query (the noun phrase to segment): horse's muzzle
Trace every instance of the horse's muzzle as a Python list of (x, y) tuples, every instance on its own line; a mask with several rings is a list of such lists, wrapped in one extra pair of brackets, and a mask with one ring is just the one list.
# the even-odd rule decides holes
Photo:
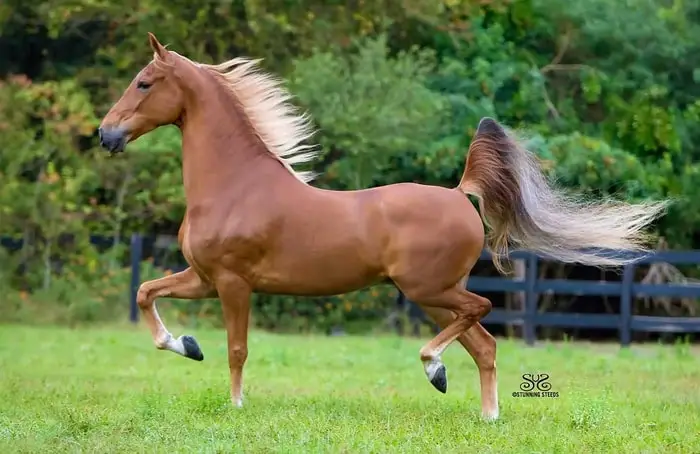
[(123, 152), (125, 148), (127, 140), (127, 134), (125, 129), (118, 127), (114, 128), (108, 127), (104, 128), (100, 127), (98, 131), (100, 142), (100, 146), (111, 153), (116, 153)]

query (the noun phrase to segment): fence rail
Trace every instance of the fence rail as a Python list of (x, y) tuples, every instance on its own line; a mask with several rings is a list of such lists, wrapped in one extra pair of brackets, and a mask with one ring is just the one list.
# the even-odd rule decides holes
[[(466, 288), (475, 292), (497, 291), (524, 292), (524, 309), (520, 311), (494, 309), (481, 321), (484, 323), (522, 325), (524, 341), (529, 345), (534, 345), (536, 338), (535, 331), (537, 326), (599, 328), (618, 328), (620, 344), (626, 347), (631, 343), (632, 331), (653, 332), (700, 333), (700, 317), (665, 317), (632, 315), (632, 305), (636, 296), (670, 296), (700, 298), (700, 285), (686, 284), (642, 284), (634, 282), (634, 270), (637, 265), (659, 262), (665, 262), (673, 264), (700, 264), (700, 251), (659, 251), (646, 256), (639, 256), (635, 263), (624, 266), (621, 282), (599, 282), (582, 280), (538, 279), (538, 263), (543, 257), (521, 250), (510, 255), (514, 258), (524, 259), (526, 264), (525, 279), (521, 280), (502, 277), (470, 277)], [(620, 314), (593, 314), (538, 312), (537, 307), (538, 296), (546, 292), (572, 294), (582, 296), (620, 296)], [(480, 260), (490, 260), (490, 254), (485, 251), (481, 254)]]

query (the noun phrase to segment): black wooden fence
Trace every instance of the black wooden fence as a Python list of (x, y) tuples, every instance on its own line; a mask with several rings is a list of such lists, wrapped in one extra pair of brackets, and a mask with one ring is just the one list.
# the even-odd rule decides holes
[[(515, 311), (495, 308), (481, 322), (485, 324), (501, 324), (518, 325), (522, 327), (524, 339), (528, 345), (533, 345), (536, 339), (536, 328), (540, 326), (559, 327), (603, 328), (618, 329), (621, 346), (630, 345), (632, 332), (700, 333), (700, 317), (665, 317), (632, 315), (633, 300), (639, 296), (656, 296), (700, 298), (700, 284), (645, 284), (634, 282), (634, 270), (636, 266), (656, 262), (666, 262), (672, 264), (700, 265), (700, 250), (684, 251), (659, 251), (647, 256), (639, 256), (635, 263), (623, 267), (621, 281), (595, 281), (560, 279), (538, 279), (538, 264), (544, 257), (525, 251), (511, 252), (511, 258), (524, 260), (526, 265), (525, 279), (471, 276), (466, 287), (473, 292), (524, 292), (524, 310)], [(538, 312), (537, 303), (539, 294), (547, 293), (570, 294), (582, 296), (615, 296), (620, 298), (620, 314), (590, 314)], [(136, 234), (131, 236), (131, 248), (130, 321), (137, 322), (139, 317), (136, 296), (141, 281), (140, 268), (143, 257), (144, 236)], [(483, 251), (480, 260), (490, 260), (489, 252)], [(2, 239), (3, 246), (11, 247), (8, 239)]]
[[(524, 280), (501, 277), (471, 277), (467, 285), (467, 289), (477, 292), (495, 291), (512, 292), (524, 292), (525, 302), (523, 311), (512, 311), (501, 309), (494, 309), (483, 319), (483, 323), (522, 325), (524, 339), (528, 345), (533, 345), (536, 339), (535, 330), (537, 326), (595, 328), (610, 328), (618, 330), (621, 345), (626, 346), (630, 344), (632, 331), (679, 333), (700, 333), (700, 317), (665, 317), (632, 315), (632, 304), (637, 295), (700, 298), (700, 285), (690, 284), (645, 284), (633, 282), (635, 266), (657, 262), (666, 262), (672, 264), (700, 264), (700, 250), (689, 251), (659, 251), (647, 256), (640, 256), (635, 263), (625, 266), (622, 271), (622, 278), (620, 282), (558, 279), (538, 279), (538, 263), (542, 258), (533, 253), (522, 251), (513, 252), (510, 257), (526, 260), (526, 275)], [(538, 295), (547, 292), (558, 294), (572, 294), (582, 296), (616, 296), (620, 298), (620, 314), (589, 314), (538, 312), (537, 307)], [(483, 252), (480, 260), (490, 260), (489, 252)]]

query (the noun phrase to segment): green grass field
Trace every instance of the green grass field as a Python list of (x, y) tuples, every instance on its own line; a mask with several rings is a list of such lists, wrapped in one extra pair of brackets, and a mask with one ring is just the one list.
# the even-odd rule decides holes
[[(417, 353), (422, 340), (387, 337), (301, 337), (251, 332), (249, 357), (245, 372), (245, 407), (238, 410), (229, 405), (229, 387), (224, 332), (191, 330), (204, 350), (205, 360), (199, 363), (154, 349), (145, 327), (78, 330), (0, 326), (0, 453), (34, 452), (224, 452), (299, 453), (322, 452), (581, 453), (700, 452), (700, 364), (696, 350), (687, 346), (639, 346), (622, 352), (614, 345), (559, 343), (527, 348), (515, 341), (499, 340), (498, 360), (501, 419), (493, 423), (481, 422), (478, 377), (473, 362), (457, 343), (451, 346), (443, 357), (448, 369), (449, 387), (446, 396), (435, 391), (425, 378)], [(514, 398), (524, 372), (547, 373), (559, 398)]]

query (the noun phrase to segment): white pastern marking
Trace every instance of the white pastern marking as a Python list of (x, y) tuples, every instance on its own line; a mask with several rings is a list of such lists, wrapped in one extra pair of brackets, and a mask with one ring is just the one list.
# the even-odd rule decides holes
[(496, 421), (499, 417), (498, 389), (497, 381), (494, 381), (494, 385), (492, 392), (491, 400), (494, 404), (494, 408), (487, 409), (483, 409), (482, 414), (483, 419), (489, 421)]
[(242, 408), (243, 406), (243, 393), (241, 392), (240, 396), (236, 396), (232, 395), (231, 398), (231, 400), (233, 404), (236, 408)]
[(436, 374), (438, 370), (443, 364), (440, 357), (435, 357), (430, 360), (424, 362), (424, 369), (428, 379), (432, 381)]
[(495, 411), (485, 412), (482, 413), (482, 418), (486, 421), (494, 421), (498, 419), (499, 417), (499, 412), (497, 408)]
[(182, 341), (182, 336), (176, 339), (169, 333), (167, 333), (163, 336), (162, 336), (158, 343), (159, 348), (168, 350), (184, 356), (186, 355), (185, 347)]
[(176, 339), (171, 337), (171, 338), (168, 344), (168, 349), (183, 356), (184, 356), (186, 355), (186, 351), (184, 345), (182, 341), (182, 336)]

